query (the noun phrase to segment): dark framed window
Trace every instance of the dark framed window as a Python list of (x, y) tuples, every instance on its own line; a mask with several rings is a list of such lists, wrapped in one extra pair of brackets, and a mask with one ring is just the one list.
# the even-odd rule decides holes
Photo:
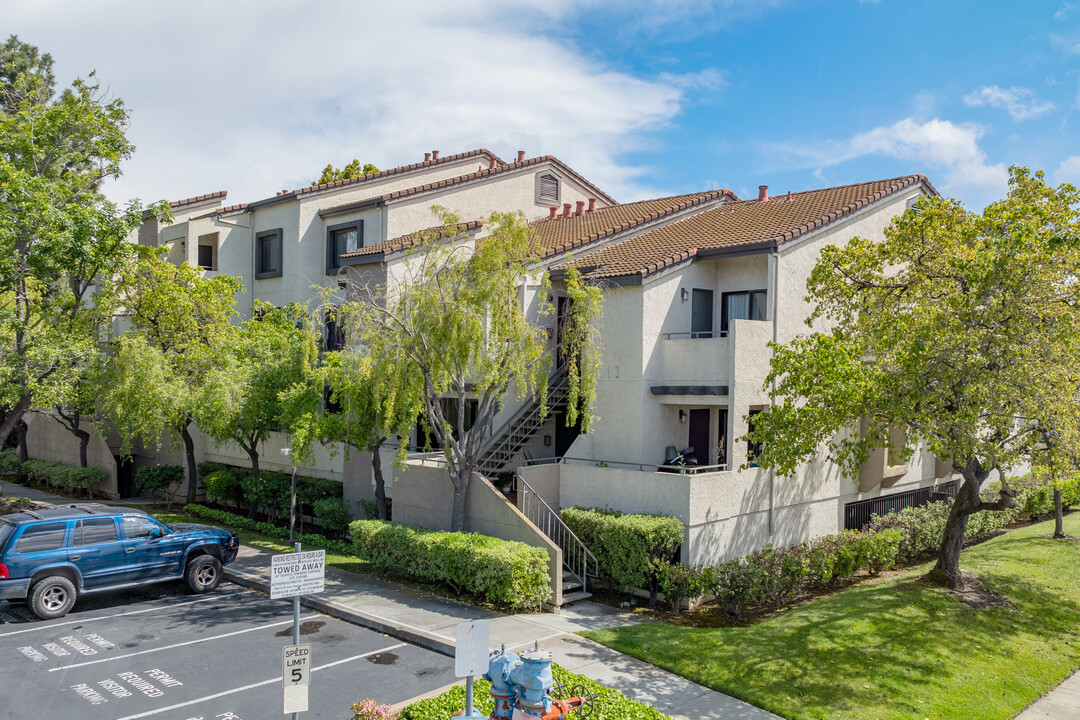
[(345, 329), (343, 324), (337, 314), (336, 308), (326, 310), (324, 322), (325, 327), (324, 342), (324, 351), (328, 352), (337, 351), (343, 349), (345, 344)]
[(282, 228), (264, 231), (256, 233), (255, 247), (256, 259), (256, 279), (264, 279), (282, 276)]
[(323, 393), (324, 407), (326, 412), (330, 414), (340, 414), (342, 411), (342, 406), (336, 399), (334, 396), (334, 391), (332, 387), (328, 382), (324, 386)]
[(116, 525), (113, 518), (89, 518), (76, 521), (73, 538), (73, 546), (80, 546), (91, 545), (117, 541)]
[(364, 226), (363, 219), (327, 227), (326, 256), (326, 274), (331, 275), (336, 275), (339, 268), (349, 264), (349, 259), (341, 257), (363, 247), (364, 241), (363, 234)]
[(208, 270), (215, 270), (214, 255), (214, 247), (211, 245), (200, 244), (198, 247), (198, 256), (197, 261), (200, 268)]
[(767, 291), (763, 290), (723, 293), (722, 298), (721, 332), (725, 334), (730, 330), (730, 321), (739, 319), (760, 320), (765, 320), (767, 313), (766, 309)]
[(59, 549), (63, 546), (66, 529), (66, 522), (51, 523), (35, 525), (25, 528), (16, 546), (16, 552), (25, 553), (54, 550)]
[[(456, 426), (458, 415), (458, 398), (440, 398), (444, 418), (451, 426), (451, 433), (454, 439), (460, 439), (460, 433)], [(443, 445), (438, 440), (434, 432), (428, 428), (425, 418), (421, 417), (416, 424), (417, 447), (424, 448), (429, 441), (432, 449), (442, 449)], [(479, 402), (475, 399), (465, 399), (464, 431), (469, 431), (475, 423)]]

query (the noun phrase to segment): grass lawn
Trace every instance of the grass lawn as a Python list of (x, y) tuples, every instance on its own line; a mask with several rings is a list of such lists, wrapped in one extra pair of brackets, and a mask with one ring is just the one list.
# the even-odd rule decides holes
[[(1010, 718), (1080, 667), (1080, 542), (1051, 540), (1052, 523), (1039, 523), (1006, 534), (963, 551), (961, 567), (981, 577), (983, 588), (1009, 598), (1013, 606), (972, 609), (944, 590), (927, 587), (917, 580), (929, 567), (918, 568), (887, 581), (862, 585), (801, 605), (747, 627), (697, 629), (660, 622), (581, 633), (591, 639), (788, 718), (936, 718), (987, 720)], [(1080, 512), (1065, 518), (1066, 534), (1080, 537)]]
[[(352, 555), (345, 555), (326, 550), (326, 566), (361, 574), (374, 574), (374, 568), (367, 561)], [(280, 553), (293, 552), (292, 548), (286, 543), (249, 530), (237, 529), (241, 544), (265, 549)], [(149, 513), (166, 524), (177, 522), (184, 523), (215, 524), (208, 520), (188, 515), (178, 512), (169, 512), (161, 510)]]

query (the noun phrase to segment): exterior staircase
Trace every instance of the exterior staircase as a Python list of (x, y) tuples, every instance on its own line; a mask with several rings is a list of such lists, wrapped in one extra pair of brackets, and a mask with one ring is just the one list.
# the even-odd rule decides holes
[(588, 578), (598, 575), (598, 562), (595, 556), (562, 520), (558, 513), (539, 495), (519, 473), (515, 478), (518, 488), (519, 508), (524, 515), (562, 550), (563, 564), (562, 591), (562, 607), (590, 598), (592, 594), (587, 589)]
[(492, 434), (493, 440), (480, 462), (479, 471), (490, 478), (505, 470), (507, 466), (526, 446), (541, 429), (550, 415), (563, 412), (567, 409), (569, 390), (567, 370), (563, 365), (549, 379), (547, 403), (547, 413), (544, 418), (540, 418), (540, 401), (536, 398), (525, 404), (502, 428)]

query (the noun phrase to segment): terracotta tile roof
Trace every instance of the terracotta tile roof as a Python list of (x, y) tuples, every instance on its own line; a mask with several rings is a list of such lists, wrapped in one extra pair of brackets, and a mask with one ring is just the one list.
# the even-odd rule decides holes
[(326, 208), (319, 212), (320, 216), (344, 213), (363, 206), (374, 205), (386, 202), (479, 180), (498, 174), (548, 162), (554, 164), (562, 171), (571, 176), (606, 202), (613, 205), (617, 203), (608, 195), (553, 156), (547, 155), (516, 162), (499, 164), (495, 169), (485, 169), (480, 171), (435, 182), (413, 187), (352, 203)]
[(342, 258), (351, 258), (379, 254), (387, 254), (399, 252), (416, 245), (423, 237), (428, 236), (436, 239), (470, 232), (483, 226), (483, 220), (475, 220), (470, 222), (447, 225), (436, 226), (421, 230), (358, 249), (341, 255)]
[(754, 200), (730, 203), (673, 223), (568, 263), (589, 270), (589, 276), (599, 278), (635, 275), (646, 277), (662, 269), (687, 260), (704, 251), (742, 246), (777, 246), (827, 224), (900, 190), (923, 182), (936, 194), (934, 188), (921, 173), (897, 178), (776, 196), (765, 202)]
[(245, 210), (249, 205), (249, 203), (239, 203), (227, 207), (215, 208), (209, 212), (191, 218), (192, 220), (196, 220), (211, 217), (238, 212)]
[(706, 204), (723, 197), (739, 200), (729, 189), (723, 189), (643, 201), (598, 209), (594, 212), (552, 219), (547, 218), (529, 223), (548, 256), (574, 249), (678, 212)]
[(211, 200), (219, 200), (223, 199), (227, 196), (228, 192), (224, 190), (206, 194), (187, 198), (175, 201), (171, 201), (169, 204), (172, 209), (176, 209), (188, 205), (197, 204)]
[(484, 155), (495, 159), (499, 165), (506, 164), (493, 153), (485, 148), (474, 150), (408, 165), (392, 168), (367, 175), (297, 189), (287, 194), (291, 196), (307, 194), (373, 180), (418, 169), (431, 167), (475, 156)]

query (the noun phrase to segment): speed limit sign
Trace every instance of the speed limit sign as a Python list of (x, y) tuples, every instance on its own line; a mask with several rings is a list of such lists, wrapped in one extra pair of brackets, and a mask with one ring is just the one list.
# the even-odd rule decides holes
[(287, 687), (291, 685), (308, 685), (310, 681), (310, 644), (286, 646), (283, 651), (283, 673), (282, 678), (283, 686)]

